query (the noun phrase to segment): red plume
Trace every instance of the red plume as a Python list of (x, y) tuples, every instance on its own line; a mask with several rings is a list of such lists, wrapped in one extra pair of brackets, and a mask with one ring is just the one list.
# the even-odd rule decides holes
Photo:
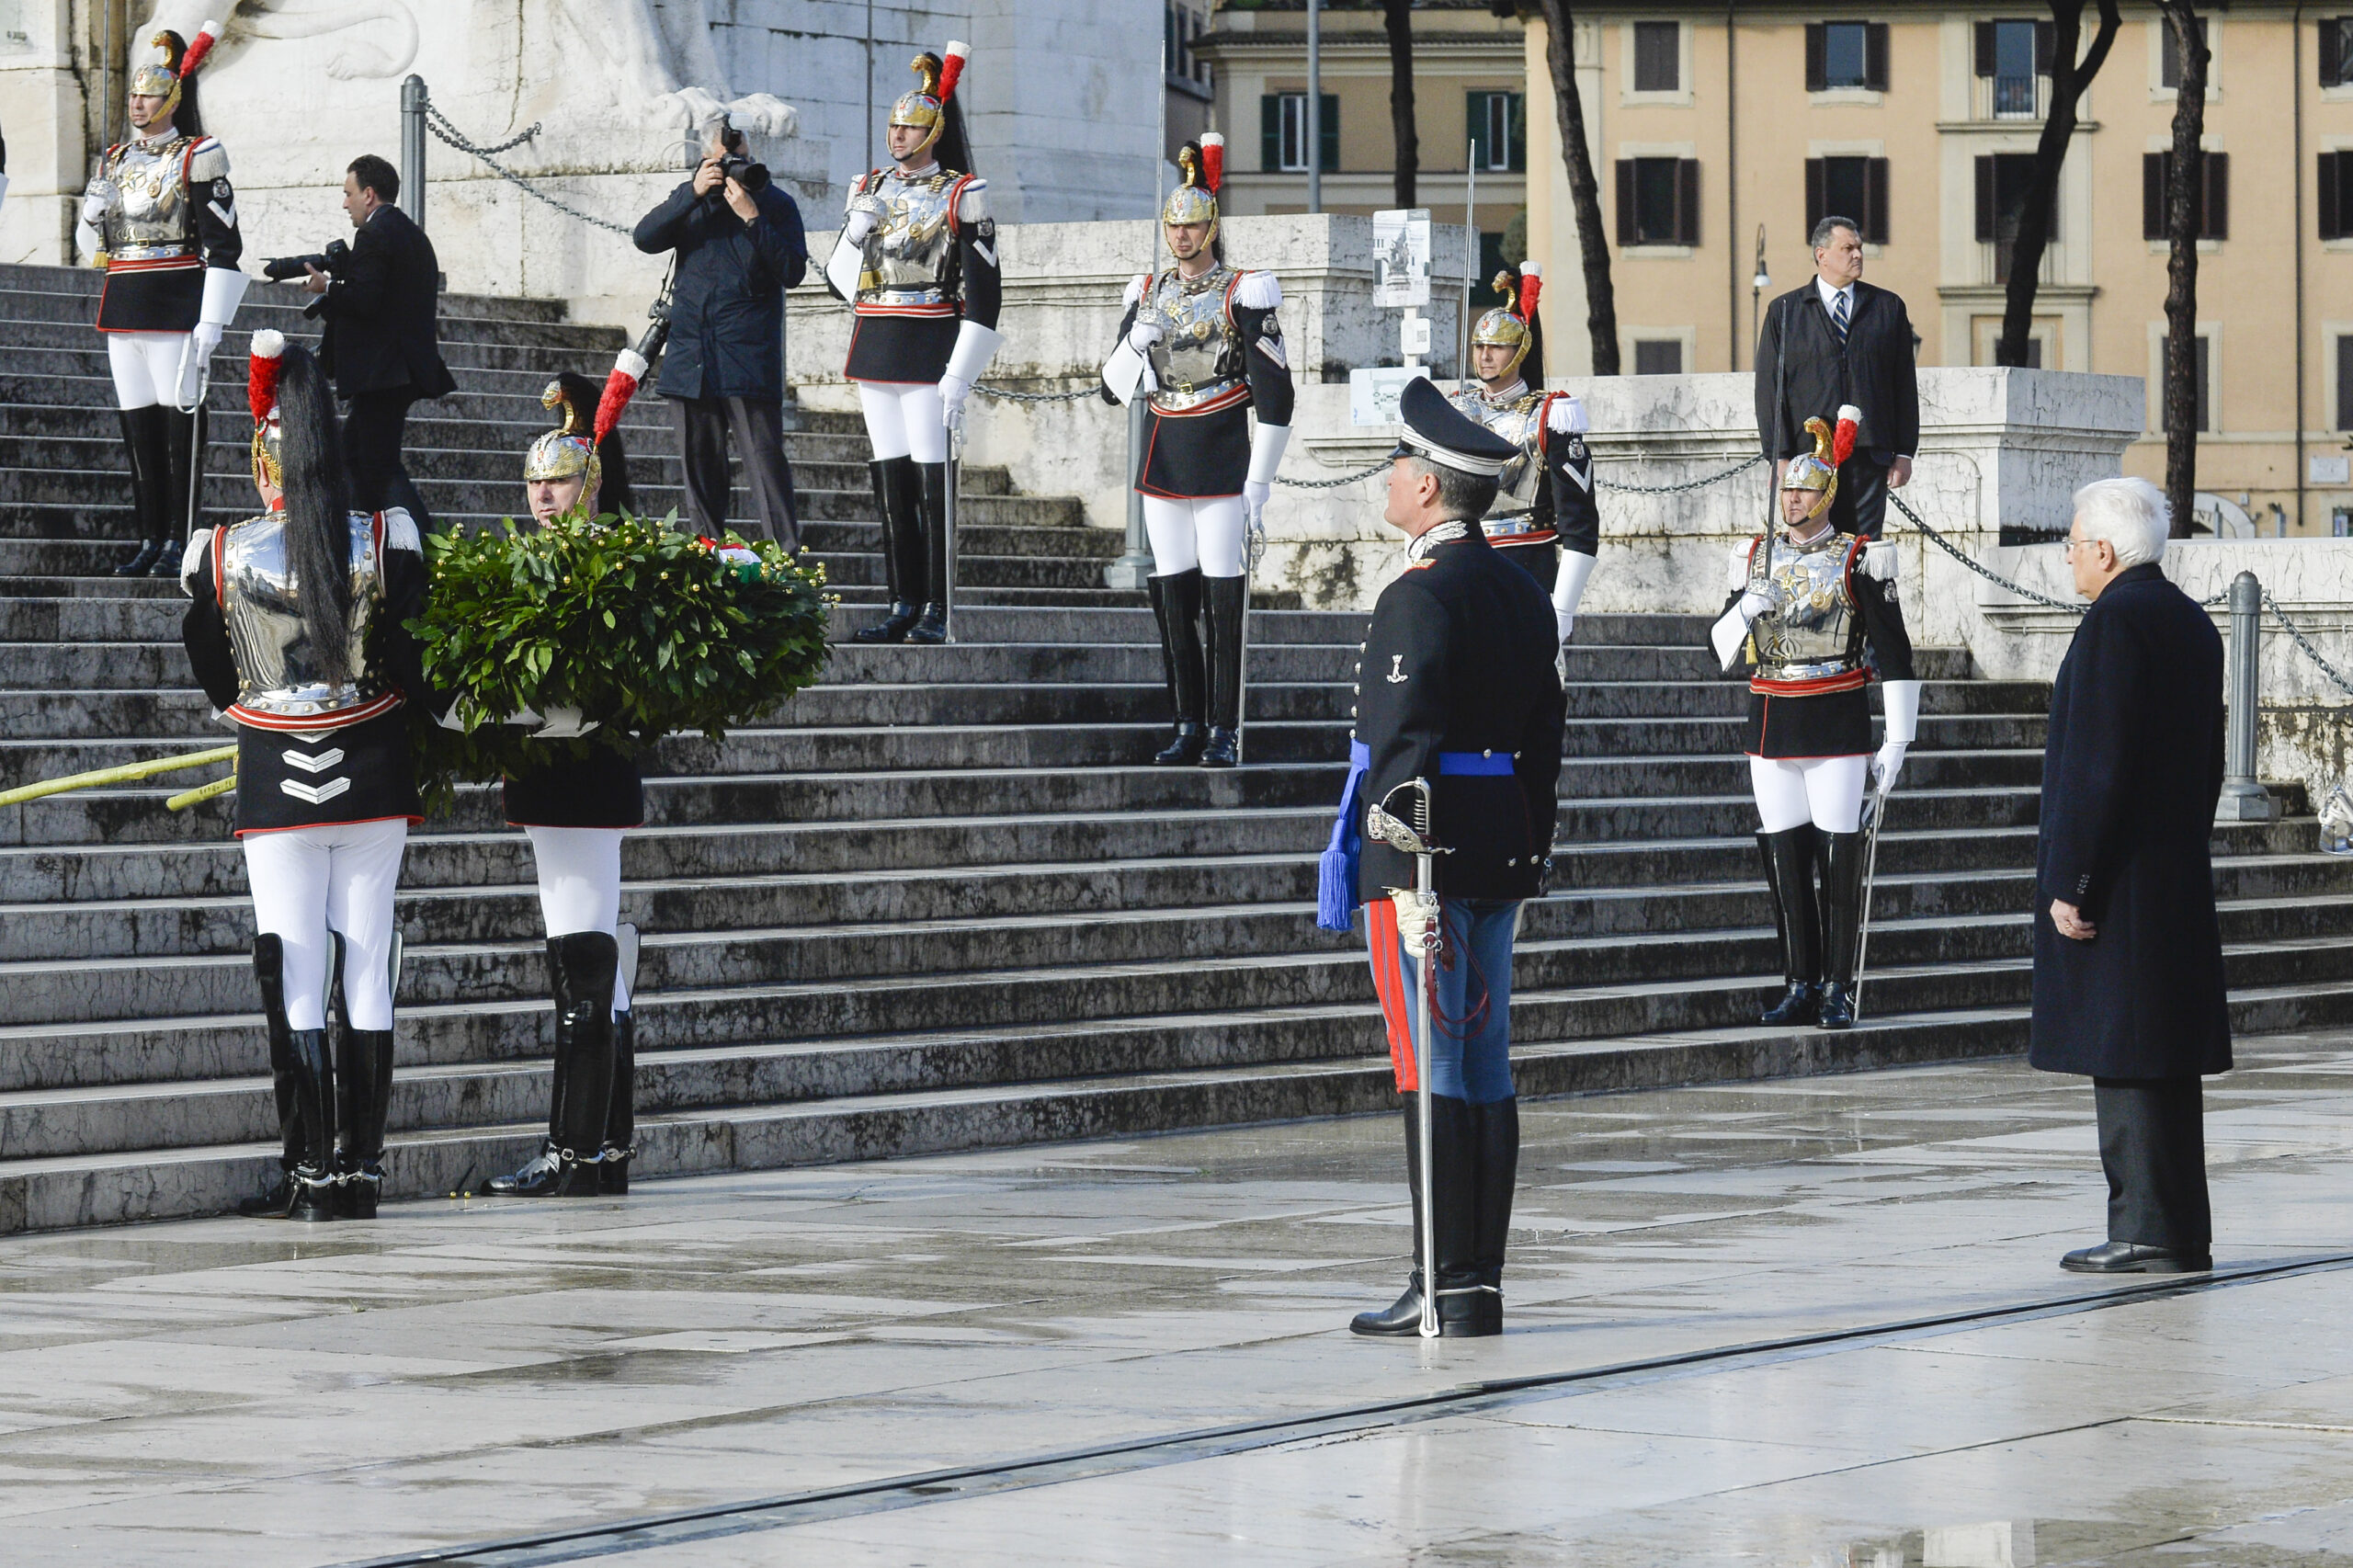
[(250, 346), (248, 376), (249, 405), (256, 424), (264, 423), (276, 405), (278, 383), (285, 344), (282, 335), (274, 330), (263, 329), (253, 334)]
[(600, 397), (594, 422), (594, 443), (600, 446), (617, 424), (648, 370), (648, 361), (633, 349), (624, 348), (618, 357)]
[(207, 19), (197, 37), (188, 46), (180, 62), (176, 75), (184, 81), (191, 77), (217, 42), (223, 29), (222, 22)]
[(1518, 295), (1518, 312), (1524, 322), (1534, 322), (1542, 287), (1541, 267), (1534, 261), (1525, 261), (1521, 267), (1521, 276)]
[(1225, 140), (1221, 133), (1204, 132), (1199, 139), (1201, 160), (1201, 185), (1213, 196), (1218, 194), (1222, 187), (1225, 155)]
[(1849, 404), (1839, 407), (1832, 445), (1833, 463), (1841, 467), (1848, 460), (1857, 441), (1861, 413), (1858, 406)]
[(938, 97), (943, 106), (950, 99), (969, 60), (970, 45), (959, 40), (950, 40), (945, 47), (939, 80)]

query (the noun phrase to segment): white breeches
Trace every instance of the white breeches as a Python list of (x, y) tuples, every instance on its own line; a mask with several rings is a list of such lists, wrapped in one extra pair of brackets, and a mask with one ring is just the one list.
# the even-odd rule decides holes
[(1164, 576), (1199, 568), (1207, 577), (1236, 577), (1243, 574), (1246, 513), (1240, 495), (1207, 498), (1170, 499), (1147, 495), (1141, 498), (1156, 574)]
[[(158, 404), (179, 406), (191, 400), (201, 358), (188, 349), (192, 334), (167, 332), (105, 333), (119, 408), (130, 410)], [(188, 370), (185, 383), (180, 380), (183, 359)]]
[(1772, 759), (1750, 756), (1752, 781), (1763, 832), (1780, 833), (1810, 822), (1823, 832), (1844, 834), (1857, 832), (1870, 756), (1859, 755), (1802, 759)]
[[(529, 825), (526, 830), (533, 846), (546, 934), (550, 938), (582, 932), (616, 933), (619, 920), (622, 829)], [(613, 1005), (615, 1014), (630, 1011), (629, 975), (624, 968), (617, 976)]]
[(249, 833), (242, 841), (258, 930), (279, 937), (283, 946), (283, 982), (289, 1025), (296, 1030), (324, 1028), (331, 931), (343, 937), (345, 947), (343, 986), (348, 1028), (379, 1031), (393, 1028), (393, 1006), (389, 963), (395, 927), (393, 903), (408, 825), (404, 818), (386, 821)]
[(911, 457), (918, 463), (936, 464), (947, 461), (947, 437), (944, 407), (937, 383), (856, 382), (874, 460)]

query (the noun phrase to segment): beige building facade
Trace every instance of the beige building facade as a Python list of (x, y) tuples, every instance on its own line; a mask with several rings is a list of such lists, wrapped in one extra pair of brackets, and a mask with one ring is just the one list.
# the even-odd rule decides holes
[[(1579, 77), (1611, 247), (1622, 367), (1631, 371), (1750, 369), (1757, 306), (1810, 276), (1809, 224), (1827, 207), (1867, 224), (1867, 278), (1905, 298), (1925, 365), (1989, 365), (2003, 311), (2008, 240), (2050, 94), (2047, 8), (1884, 4), (1859, 12), (1751, 3), (1729, 9), (1631, 6), (1578, 14)], [(2205, 127), (2199, 324), (2205, 367), (2199, 485), (2245, 513), (2259, 535), (2353, 531), (2353, 23), (2316, 7), (2240, 4), (2206, 20), (2212, 60)], [(2166, 248), (2149, 230), (2153, 178), (2170, 142), (2177, 73), (2154, 7), (2129, 6), (2110, 58), (2085, 97), (2037, 299), (2034, 337), (2044, 368), (2155, 377), (2163, 347)], [(1556, 373), (1590, 368), (1574, 222), (1550, 103), (1529, 117), (1531, 247), (1551, 261), (1547, 328)], [(2149, 434), (2125, 454), (2126, 472), (2162, 478), (2161, 400), (2150, 397)], [(1532, 92), (1548, 88), (1541, 19), (1527, 23), (1526, 70)]]

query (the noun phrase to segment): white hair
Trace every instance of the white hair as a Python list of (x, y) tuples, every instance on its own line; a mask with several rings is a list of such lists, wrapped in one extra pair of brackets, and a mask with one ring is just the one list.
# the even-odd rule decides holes
[(2161, 561), (2170, 535), (2170, 513), (2166, 497), (2155, 485), (2142, 478), (2120, 477), (2095, 481), (2075, 491), (2073, 501), (2084, 540), (2107, 540), (2112, 547), (2121, 568)]

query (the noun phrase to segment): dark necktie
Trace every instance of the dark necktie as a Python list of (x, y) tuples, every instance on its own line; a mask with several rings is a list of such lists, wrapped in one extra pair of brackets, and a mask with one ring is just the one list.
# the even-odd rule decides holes
[(1832, 319), (1834, 327), (1842, 344), (1847, 340), (1849, 326), (1849, 313), (1848, 296), (1846, 291), (1840, 290), (1835, 294)]

